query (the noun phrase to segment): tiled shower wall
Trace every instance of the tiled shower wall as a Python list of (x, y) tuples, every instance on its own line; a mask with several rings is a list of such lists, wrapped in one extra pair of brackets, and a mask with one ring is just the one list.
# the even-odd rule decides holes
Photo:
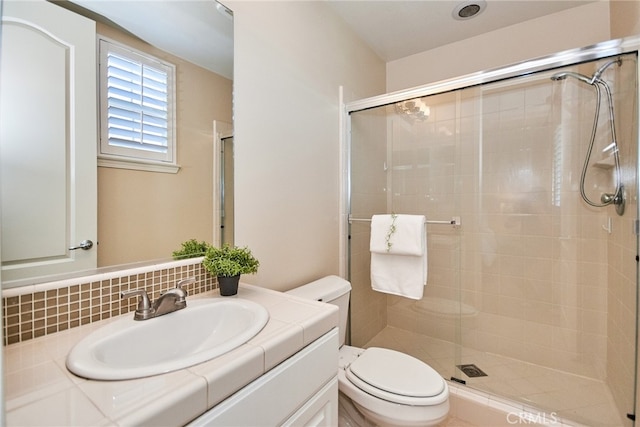
[[(616, 81), (609, 70), (606, 77), (615, 81), (617, 121), (627, 198), (626, 215), (619, 217), (613, 207), (593, 208), (580, 201), (579, 180), (593, 121), (595, 96), (592, 88), (576, 81), (552, 82), (548, 73), (519, 82), (514, 80), (429, 97), (430, 115), (426, 122), (412, 123), (396, 115), (392, 105), (352, 114), (352, 212), (364, 218), (382, 212), (425, 214), (428, 219), (443, 220), (460, 215), (463, 227), (457, 229), (444, 225), (428, 225), (428, 281), (423, 301), (388, 296), (385, 315), (389, 325), (459, 344), (464, 348), (486, 351), (572, 373), (608, 381), (620, 407), (633, 408), (632, 402), (619, 403), (632, 397), (635, 329), (636, 238), (632, 227), (636, 217), (637, 126), (633, 112), (637, 111), (635, 77), (630, 74)], [(352, 279), (355, 293), (370, 294), (368, 271), (368, 225), (352, 224)], [(365, 318), (384, 311), (364, 298), (352, 304), (352, 340), (358, 345), (366, 342), (378, 331), (357, 334), (366, 329)], [(611, 170), (605, 158), (600, 166), (590, 166), (587, 184), (589, 194), (596, 202), (602, 192), (612, 191)], [(358, 134), (368, 121), (382, 128), (386, 138)], [(587, 64), (573, 70), (590, 76), (596, 68)], [(629, 61), (618, 72), (635, 73), (635, 62)], [(602, 146), (594, 148), (594, 158), (600, 159)], [(386, 118), (384, 126), (375, 121), (376, 114)], [(608, 125), (604, 115), (600, 127), (606, 130)], [(449, 355), (452, 368), (457, 354)], [(356, 170), (367, 174), (356, 178)]]
[(196, 277), (196, 283), (183, 286), (190, 296), (217, 288), (217, 279), (204, 270), (198, 259), (193, 259), (198, 261), (182, 261), (151, 267), (120, 271), (19, 288), (3, 290), (3, 329), (4, 345), (20, 342), (106, 319), (134, 311), (138, 302), (137, 298), (121, 299), (120, 292), (142, 288), (146, 290), (150, 298), (154, 301), (162, 293), (174, 287), (180, 279)]

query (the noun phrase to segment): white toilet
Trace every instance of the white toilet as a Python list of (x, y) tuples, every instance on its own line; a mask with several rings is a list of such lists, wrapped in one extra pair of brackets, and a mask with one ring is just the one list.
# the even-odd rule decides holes
[[(359, 420), (351, 415), (345, 424), (389, 426), (434, 426), (446, 419), (449, 409), (449, 393), (447, 383), (433, 368), (421, 361), (401, 352), (380, 348), (362, 349), (345, 345), (345, 339), (351, 284), (338, 276), (328, 276), (286, 292), (299, 297), (335, 304), (339, 307), (340, 319), (340, 344), (338, 377), (341, 403), (341, 408), (348, 407), (348, 402), (342, 401), (345, 395), (364, 416), (365, 420)], [(340, 418), (343, 422), (345, 414), (341, 414)]]

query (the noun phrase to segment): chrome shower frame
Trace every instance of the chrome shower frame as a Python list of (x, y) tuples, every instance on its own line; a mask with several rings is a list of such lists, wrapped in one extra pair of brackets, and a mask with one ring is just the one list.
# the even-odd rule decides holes
[(359, 111), (391, 104), (412, 99), (499, 81), (515, 77), (523, 76), (542, 71), (551, 71), (558, 68), (624, 54), (640, 52), (640, 36), (608, 41), (583, 48), (564, 51), (555, 54), (502, 67), (474, 73), (433, 83), (350, 102), (344, 105), (344, 111), (347, 116), (351, 113)]
[[(351, 212), (351, 143), (350, 139), (351, 129), (350, 114), (356, 112), (392, 104), (407, 100), (486, 84), (543, 71), (551, 71), (559, 68), (619, 55), (628, 54), (635, 54), (640, 57), (640, 35), (608, 41), (585, 47), (563, 51), (554, 54), (493, 69), (486, 70), (407, 89), (367, 98), (346, 103), (342, 103), (342, 114), (340, 119), (342, 147), (341, 152), (343, 154), (341, 168), (344, 172), (342, 180), (344, 194), (341, 200), (342, 211), (341, 216), (342, 241), (340, 250), (341, 254), (341, 271), (350, 275), (349, 238), (351, 231), (348, 219)], [(610, 195), (616, 207), (620, 206), (620, 195), (617, 191), (616, 194)], [(607, 63), (601, 69), (600, 73), (596, 72), (593, 77), (599, 79), (601, 72), (611, 64)], [(637, 73), (640, 77), (640, 68)], [(640, 159), (635, 160), (640, 164)], [(617, 197), (618, 203), (614, 202)]]
[[(350, 242), (351, 228), (350, 219), (352, 194), (351, 163), (351, 113), (389, 105), (415, 98), (419, 98), (500, 81), (544, 71), (552, 71), (559, 68), (626, 54), (634, 54), (640, 58), (640, 35), (621, 39), (612, 40), (581, 48), (568, 50), (542, 57), (497, 68), (465, 75), (458, 77), (350, 102), (342, 104), (340, 121), (341, 129), (341, 154), (342, 186), (343, 194), (341, 198), (341, 229), (342, 233), (340, 246), (341, 262), (340, 270), (350, 279), (351, 275)], [(639, 384), (637, 359), (638, 349), (638, 335), (636, 327), (635, 339), (636, 359), (633, 402), (638, 402), (638, 384)], [(636, 238), (639, 233), (639, 208), (636, 208), (634, 221)], [(636, 188), (640, 188), (640, 174), (636, 174)], [(640, 124), (640, 112), (636, 111), (636, 121)], [(604, 194), (614, 199), (621, 194)], [(640, 147), (640, 131), (636, 136), (639, 140), (635, 142)], [(633, 161), (640, 166), (640, 155)], [(640, 60), (636, 72), (640, 77)], [(635, 306), (640, 307), (637, 300)], [(640, 253), (639, 247), (636, 253)]]

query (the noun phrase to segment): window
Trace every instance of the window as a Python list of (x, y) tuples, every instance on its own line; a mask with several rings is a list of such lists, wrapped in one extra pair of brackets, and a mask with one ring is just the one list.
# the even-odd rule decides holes
[(174, 82), (175, 66), (162, 61), (146, 54), (105, 39), (99, 39), (100, 71), (100, 128), (99, 165), (103, 166), (169, 172), (177, 172), (174, 126)]

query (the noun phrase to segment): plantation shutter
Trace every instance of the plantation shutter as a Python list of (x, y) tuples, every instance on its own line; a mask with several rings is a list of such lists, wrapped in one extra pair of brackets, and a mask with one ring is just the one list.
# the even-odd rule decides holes
[(101, 129), (101, 154), (116, 155), (163, 161), (174, 162), (173, 155), (173, 67), (156, 59), (116, 45), (105, 40), (100, 40), (101, 55)]

